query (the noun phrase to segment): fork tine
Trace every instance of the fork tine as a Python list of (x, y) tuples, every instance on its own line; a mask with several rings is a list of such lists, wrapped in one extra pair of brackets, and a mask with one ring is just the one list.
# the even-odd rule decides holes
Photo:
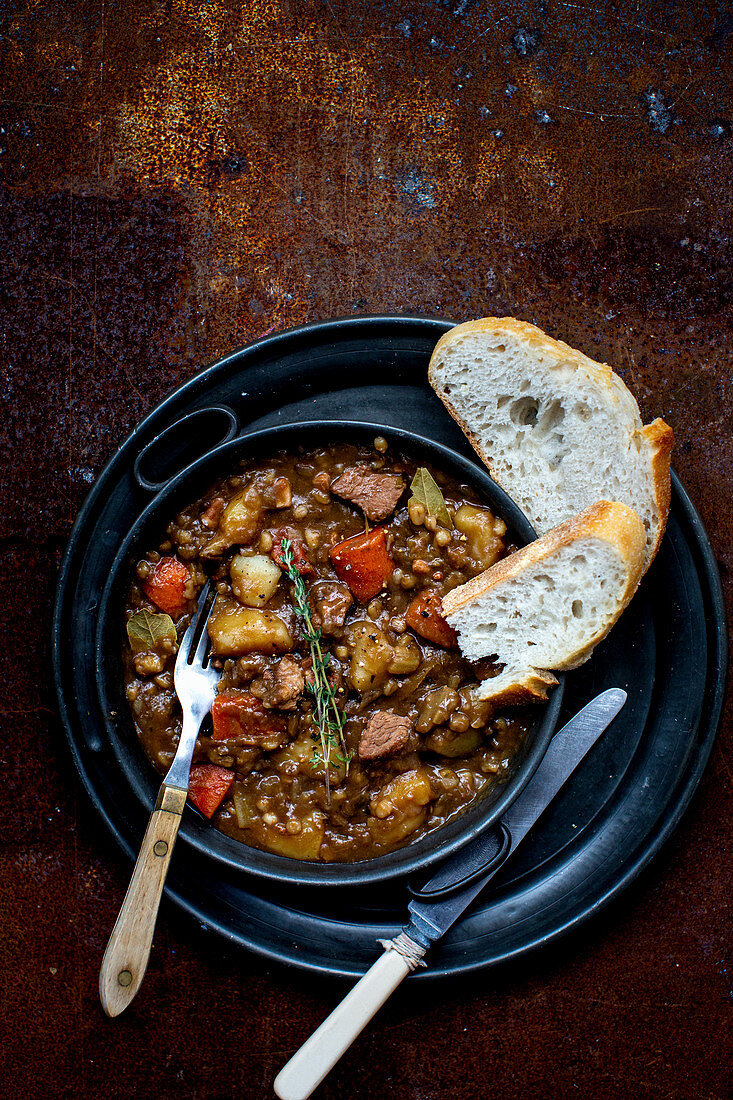
[(211, 611), (211, 607), (205, 619), (198, 644), (192, 663), (203, 668), (210, 645), (210, 640), (208, 632), (208, 621)]
[(211, 583), (208, 579), (199, 598), (197, 605), (197, 609), (180, 643), (177, 658), (177, 662), (187, 663), (196, 632), (211, 589)]

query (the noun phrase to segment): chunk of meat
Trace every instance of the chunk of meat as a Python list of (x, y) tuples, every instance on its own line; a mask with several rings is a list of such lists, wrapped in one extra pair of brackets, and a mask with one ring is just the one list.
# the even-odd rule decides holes
[(448, 648), (456, 648), (458, 643), (458, 635), (445, 619), (442, 614), (442, 605), (440, 596), (433, 590), (425, 589), (416, 596), (409, 606), (405, 614), (405, 620), (408, 626), (425, 639), (435, 644)]
[(369, 520), (376, 521), (383, 520), (394, 511), (396, 505), (404, 490), (404, 481), (397, 475), (375, 471), (364, 465), (356, 465), (346, 470), (330, 484), (330, 492), (359, 506)]
[(273, 505), (275, 509), (281, 509), (289, 507), (292, 502), (292, 490), (290, 481), (285, 477), (278, 477), (273, 484)]
[(287, 729), (286, 720), (265, 707), (262, 701), (249, 691), (230, 689), (219, 693), (216, 697), (211, 710), (213, 726), (212, 740), (235, 740), (244, 745), (263, 747), (269, 750), (279, 747), (284, 741)]
[(412, 723), (409, 717), (404, 717), (389, 711), (376, 711), (371, 716), (361, 736), (358, 748), (358, 756), (365, 761), (376, 760), (399, 752), (405, 749), (409, 742)]
[(266, 708), (275, 708), (283, 710), (294, 710), (298, 699), (305, 689), (305, 677), (302, 667), (293, 657), (286, 655), (278, 661), (274, 668), (266, 669), (262, 678), (253, 685), (253, 689), (259, 697)]
[(376, 527), (371, 531), (354, 536), (335, 545), (328, 554), (339, 579), (346, 583), (357, 600), (365, 602), (373, 598), (384, 586), (394, 570), (394, 566), (387, 549), (386, 534), (384, 527)]
[[(326, 677), (334, 692), (338, 695), (341, 693), (343, 681), (343, 671), (338, 662), (335, 662), (332, 656), (327, 653), (323, 655), (326, 662)], [(316, 681), (313, 669), (312, 659), (309, 657), (303, 660), (302, 666), (305, 679), (305, 683), (309, 691), (313, 691)]]
[(322, 581), (312, 587), (309, 599), (315, 625), (320, 627), (324, 634), (331, 634), (343, 626), (347, 612), (353, 603), (353, 597), (347, 585), (338, 582), (328, 581)]
[(287, 538), (290, 543), (290, 552), (294, 569), (303, 577), (315, 575), (315, 571), (307, 555), (304, 544), (301, 540), (293, 536), (289, 529), (273, 532), (274, 542), (270, 552), (273, 560), (279, 567), (287, 573), (288, 569), (283, 553), (282, 540)]
[(219, 496), (214, 498), (201, 515), (201, 522), (210, 529), (216, 529), (218, 525), (226, 505), (226, 501), (223, 497)]
[(216, 811), (228, 793), (234, 780), (234, 775), (233, 771), (214, 764), (202, 764), (191, 767), (189, 779), (188, 797), (200, 812), (210, 819)]
[(178, 619), (189, 607), (189, 599), (186, 594), (191, 578), (190, 569), (175, 557), (163, 556), (156, 562), (150, 574), (142, 585), (145, 595), (162, 611), (168, 614), (174, 619)]

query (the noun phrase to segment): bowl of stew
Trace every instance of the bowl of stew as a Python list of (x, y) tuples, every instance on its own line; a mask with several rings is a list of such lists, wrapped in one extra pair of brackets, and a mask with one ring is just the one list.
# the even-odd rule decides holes
[(534, 537), (527, 519), (480, 465), (451, 449), (406, 431), (367, 424), (328, 421), (276, 427), (242, 436), (215, 448), (171, 480), (142, 512), (117, 554), (100, 606), (96, 646), (97, 683), (110, 743), (130, 795), (150, 808), (179, 741), (181, 717), (172, 682), (176, 650), (207, 579), (216, 595), (209, 622), (213, 662), (221, 672), (217, 699), (200, 732), (193, 758), (189, 802), (180, 833), (182, 841), (226, 867), (297, 885), (357, 885), (412, 873), (450, 855), (497, 820), (535, 771), (556, 726), (562, 683), (544, 707), (493, 709), (475, 694), (479, 683), (499, 670), (489, 661), (471, 664), (460, 655), (456, 635), (441, 616), (440, 597)]

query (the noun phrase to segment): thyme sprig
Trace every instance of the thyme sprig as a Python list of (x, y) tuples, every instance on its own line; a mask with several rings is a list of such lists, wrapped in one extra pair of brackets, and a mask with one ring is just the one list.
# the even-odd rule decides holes
[(324, 770), (327, 801), (330, 805), (330, 767), (332, 763), (343, 765), (347, 771), (353, 754), (348, 751), (345, 742), (343, 726), (343, 715), (337, 704), (335, 689), (328, 676), (328, 668), (331, 658), (329, 653), (323, 653), (321, 646), (321, 630), (314, 626), (308, 601), (309, 592), (295, 565), (292, 544), (288, 538), (282, 538), (281, 543), (283, 560), (287, 574), (293, 586), (295, 612), (302, 622), (304, 636), (308, 642), (312, 664), (312, 681), (307, 681), (307, 688), (313, 696), (317, 731), (311, 736), (319, 747), (314, 748), (313, 767), (323, 764)]

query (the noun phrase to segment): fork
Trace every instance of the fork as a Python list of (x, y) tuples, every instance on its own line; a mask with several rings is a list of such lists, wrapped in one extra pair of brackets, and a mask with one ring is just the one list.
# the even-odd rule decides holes
[(99, 990), (102, 1006), (108, 1016), (117, 1016), (131, 1003), (141, 984), (147, 967), (160, 900), (187, 795), (192, 756), (201, 723), (212, 707), (221, 673), (208, 664), (209, 651), (208, 620), (211, 608), (207, 606), (212, 587), (209, 581), (201, 593), (196, 612), (180, 644), (174, 670), (174, 684), (183, 712), (182, 730), (174, 759), (163, 781), (141, 845), (129, 886), (106, 948), (100, 969)]

